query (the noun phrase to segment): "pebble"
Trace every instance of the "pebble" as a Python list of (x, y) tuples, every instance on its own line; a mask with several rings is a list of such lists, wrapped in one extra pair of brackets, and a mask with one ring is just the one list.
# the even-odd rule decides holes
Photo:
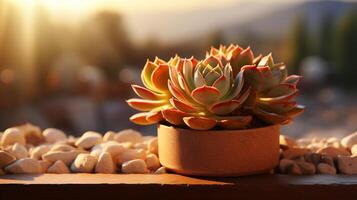
[(295, 161), (288, 159), (281, 159), (279, 163), (279, 169), (281, 173), (287, 173), (287, 167), (290, 166), (294, 165), (295, 163)]
[(97, 158), (89, 154), (79, 154), (74, 161), (71, 166), (71, 171), (77, 173), (89, 173), (93, 172), (93, 170), (97, 162)]
[(112, 131), (109, 131), (105, 133), (103, 137), (103, 142), (105, 142), (115, 140), (115, 137), (116, 133)]
[(36, 147), (32, 150), (30, 152), (30, 157), (38, 160), (42, 158), (42, 154), (43, 155), (50, 151), (51, 149), (52, 148), (48, 145), (41, 145), (37, 147)]
[(51, 143), (57, 143), (55, 142), (66, 140), (66, 136), (64, 132), (61, 130), (53, 128), (48, 128), (44, 130), (43, 133), (42, 133), (46, 141), (46, 142)]
[(42, 173), (46, 173), (48, 169), (52, 164), (52, 163), (46, 160), (40, 160), (38, 161), (41, 166), (42, 172)]
[(357, 174), (357, 156), (338, 156), (337, 160), (337, 164), (339, 171), (340, 172), (344, 174), (353, 175)]
[(329, 165), (334, 167), (335, 165), (334, 164), (334, 160), (331, 156), (325, 155), (321, 155), (321, 163), (324, 163), (329, 164)]
[(2, 168), (12, 163), (16, 160), (16, 157), (13, 155), (5, 151), (1, 150), (0, 151), (0, 168)]
[(167, 171), (165, 167), (161, 167), (157, 169), (154, 173), (155, 174), (163, 174), (167, 173)]
[(66, 144), (56, 144), (51, 147), (51, 151), (71, 151), (76, 150), (76, 148), (70, 145)]
[(96, 145), (101, 143), (102, 141), (102, 137), (99, 133), (91, 131), (89, 131), (85, 133), (75, 142), (75, 144), (78, 148), (79, 147), (86, 149), (89, 149)]
[(329, 146), (330, 147), (325, 147), (318, 150), (316, 151), (321, 154), (325, 154), (330, 156), (335, 159), (337, 158), (337, 156), (341, 155), (346, 156), (351, 155), (349, 151), (344, 148), (337, 148)]
[(159, 159), (156, 155), (157, 154), (149, 154), (148, 156), (147, 154), (146, 161), (145, 159), (147, 166), (147, 168), (154, 171), (161, 167)]
[(316, 166), (321, 162), (321, 154), (317, 153), (308, 153), (304, 155), (304, 157), (305, 161), (313, 164)]
[(144, 160), (140, 159), (133, 159), (135, 160), (131, 160), (124, 163), (123, 162), (121, 170), (123, 173), (130, 174), (141, 174), (148, 173), (147, 165), (146, 164)]
[(24, 145), (26, 144), (25, 136), (22, 134), (18, 128), (9, 128), (5, 130), (1, 138), (1, 146), (5, 147), (17, 143)]
[(76, 150), (72, 150), (74, 151), (65, 151), (67, 152), (59, 151), (52, 151), (45, 153), (47, 154), (42, 155), (42, 159), (50, 162), (54, 162), (58, 160), (62, 160), (66, 165), (70, 165), (74, 160), (80, 152)]
[(42, 172), (42, 168), (40, 164), (37, 160), (30, 158), (22, 158), (24, 159), (20, 159), (11, 164), (6, 167), (5, 166), (5, 171), (9, 173), (16, 174), (38, 174)]
[(98, 161), (95, 167), (95, 172), (98, 173), (110, 174), (115, 173), (115, 166), (112, 157), (109, 153), (105, 152), (104, 152), (102, 153), (101, 153), (98, 159)]
[(107, 143), (106, 143), (103, 148), (103, 152), (106, 152), (110, 154), (113, 158), (118, 155), (122, 153), (128, 149), (122, 144), (116, 143), (118, 142), (111, 141)]
[(98, 159), (100, 155), (103, 151), (104, 150), (97, 148), (99, 149), (95, 149), (90, 152), (90, 156), (91, 155), (97, 158)]
[(341, 144), (346, 148), (351, 149), (353, 145), (357, 144), (357, 131), (341, 139)]
[(351, 151), (352, 155), (357, 155), (357, 144), (356, 144), (352, 146)]
[(282, 157), (288, 159), (297, 159), (298, 157), (302, 157), (306, 154), (311, 152), (312, 151), (306, 148), (302, 148), (294, 147), (292, 148), (290, 148), (284, 151)]
[(134, 146), (135, 149), (142, 149), (147, 150), (148, 149), (148, 145), (144, 143), (136, 143)]
[(28, 157), (28, 152), (26, 148), (22, 144), (16, 143), (13, 146), (12, 144), (11, 150), (10, 148), (9, 153), (11, 153), (13, 155), (18, 159), (24, 158)]
[(316, 169), (315, 165), (312, 164), (304, 161), (296, 161), (297, 166), (300, 168), (302, 174), (307, 175), (312, 175), (316, 173)]
[(29, 123), (27, 123), (20, 126), (17, 126), (17, 127), (24, 136), (27, 143), (30, 144), (34, 145), (38, 145), (44, 142), (45, 141), (41, 131), (40, 127), (34, 125)]
[(148, 149), (150, 152), (155, 154), (158, 155), (158, 138), (156, 137), (148, 141)]
[(121, 164), (128, 161), (136, 159), (140, 159), (145, 160), (146, 158), (146, 151), (141, 149), (137, 150), (138, 149), (127, 149), (127, 150), (117, 155), (114, 159), (115, 163), (120, 164)]
[(59, 160), (56, 161), (56, 162), (52, 164), (53, 165), (49, 167), (47, 171), (47, 173), (60, 174), (65, 174), (70, 173), (70, 171), (68, 167), (63, 161)]
[(284, 135), (280, 135), (279, 138), (279, 142), (280, 146), (282, 149), (286, 149), (291, 148), (297, 146), (297, 144), (295, 140), (289, 137)]
[(332, 166), (328, 164), (324, 163), (319, 163), (317, 166), (317, 172), (321, 174), (327, 174), (332, 175), (336, 174), (336, 170), (335, 167)]
[(132, 129), (128, 129), (118, 132), (115, 136), (115, 140), (121, 143), (125, 142), (129, 142), (133, 143), (133, 144), (142, 142), (143, 140), (141, 133)]

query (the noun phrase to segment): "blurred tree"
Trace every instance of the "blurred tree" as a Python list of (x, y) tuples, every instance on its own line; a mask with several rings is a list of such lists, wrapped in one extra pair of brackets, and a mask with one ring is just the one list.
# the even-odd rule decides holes
[(357, 65), (357, 14), (356, 10), (354, 10), (349, 12), (342, 18), (337, 27), (336, 34), (336, 41), (334, 49), (334, 55), (336, 66), (339, 76), (340, 83), (344, 84), (351, 87), (353, 86), (356, 87), (356, 84), (351, 83), (356, 83)]
[(108, 11), (104, 11), (97, 14), (86, 22), (83, 26), (79, 37), (81, 50), (85, 58), (89, 64), (100, 67), (104, 72), (106, 76), (109, 80), (114, 80), (118, 78), (118, 73), (122, 65), (127, 63), (133, 53), (129, 37), (126, 32), (125, 27), (121, 15), (115, 12)]
[(303, 16), (299, 16), (294, 23), (290, 37), (290, 47), (289, 51), (291, 51), (291, 58), (289, 63), (289, 67), (292, 73), (296, 73), (299, 71), (300, 65), (302, 60), (310, 54), (309, 37), (307, 27), (306, 20)]
[(333, 15), (326, 13), (322, 18), (321, 26), (319, 36), (320, 34), (319, 40), (319, 44), (318, 51), (320, 56), (328, 62), (331, 62), (332, 53), (334, 37), (333, 38), (334, 30)]

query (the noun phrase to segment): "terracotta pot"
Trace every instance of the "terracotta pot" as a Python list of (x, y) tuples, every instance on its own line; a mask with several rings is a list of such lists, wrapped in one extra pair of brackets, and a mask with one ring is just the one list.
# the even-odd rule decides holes
[(264, 173), (268, 172), (278, 164), (279, 158), (279, 138), (280, 126), (277, 125), (254, 129), (240, 130), (219, 130), (201, 131), (177, 128), (159, 124), (158, 129), (159, 155), (161, 164), (170, 170), (180, 174), (206, 176), (237, 176)]

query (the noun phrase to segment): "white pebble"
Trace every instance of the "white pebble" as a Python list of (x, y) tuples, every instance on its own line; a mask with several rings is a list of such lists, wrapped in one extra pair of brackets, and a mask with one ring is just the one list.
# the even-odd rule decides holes
[(67, 165), (71, 164), (80, 152), (76, 150), (72, 151), (68, 151), (64, 152), (60, 151), (52, 151), (45, 153), (47, 154), (42, 155), (42, 159), (50, 162), (54, 162), (58, 160), (61, 160)]
[(2, 168), (12, 163), (16, 160), (16, 157), (13, 155), (5, 151), (1, 150), (0, 151), (0, 168)]
[(145, 159), (147, 166), (147, 168), (154, 171), (155, 170), (156, 170), (161, 166), (160, 163), (159, 159), (158, 158), (155, 154), (149, 154), (148, 156), (147, 154), (146, 161)]
[(351, 134), (342, 138), (341, 143), (345, 148), (347, 148), (351, 149), (353, 145), (357, 144), (357, 132), (355, 132)]
[(357, 144), (356, 144), (352, 146), (351, 151), (352, 155), (357, 155)]
[(109, 131), (105, 133), (103, 137), (103, 142), (105, 142), (115, 140), (115, 137), (116, 133), (112, 131)]
[(40, 165), (42, 170), (41, 169), (42, 173), (46, 173), (48, 169), (52, 164), (52, 163), (46, 160), (40, 160), (38, 161)]
[(38, 160), (42, 158), (42, 154), (43, 155), (50, 151), (51, 147), (48, 145), (41, 145), (36, 147), (30, 151), (30, 157)]
[(93, 156), (89, 154), (79, 154), (74, 161), (71, 166), (71, 171), (77, 173), (89, 173), (93, 172), (93, 170), (97, 162), (97, 159)]
[(28, 152), (26, 148), (21, 144), (17, 143), (15, 143), (11, 148), (9, 152), (13, 155), (18, 159), (19, 159), (23, 158), (28, 157)]
[(26, 142), (24, 134), (22, 134), (18, 128), (9, 128), (5, 130), (1, 138), (1, 146), (5, 147), (17, 143), (24, 145), (26, 144)]
[(51, 143), (55, 143), (62, 140), (66, 140), (66, 136), (64, 132), (61, 130), (53, 128), (48, 128), (44, 130), (43, 133), (42, 133), (46, 141), (46, 142)]
[(57, 161), (53, 164), (53, 165), (48, 168), (47, 173), (61, 174), (65, 174), (70, 173), (70, 171), (66, 164), (63, 161), (59, 160)]
[(108, 174), (115, 173), (115, 166), (112, 157), (109, 153), (105, 152), (104, 152), (99, 156), (98, 161), (95, 168), (95, 172), (97, 173), (101, 173)]
[(98, 148), (93, 150), (90, 152), (90, 156), (91, 155), (97, 158), (98, 159), (100, 155), (103, 151), (104, 150)]
[(167, 171), (165, 167), (161, 167), (157, 169), (154, 173), (155, 174), (163, 174), (167, 173)]
[(123, 173), (130, 174), (143, 174), (148, 172), (148, 170), (145, 161), (141, 159), (134, 159), (136, 160), (131, 160), (126, 162), (122, 164), (122, 169), (121, 169)]
[(118, 155), (127, 150), (127, 148), (122, 144), (120, 144), (116, 142), (108, 142), (103, 148), (103, 152), (106, 152), (110, 154), (113, 158)]
[(50, 151), (71, 151), (76, 149), (76, 148), (70, 145), (66, 144), (61, 144), (62, 143), (58, 144), (54, 144), (51, 148)]
[(6, 167), (5, 170), (6, 172), (14, 174), (38, 174), (42, 172), (42, 168), (40, 164), (37, 160), (30, 158), (24, 158), (19, 160), (18, 160), (11, 164)]
[(121, 164), (128, 161), (136, 159), (140, 159), (145, 160), (146, 158), (146, 154), (145, 150), (139, 149), (140, 150), (134, 149), (127, 149), (127, 150), (119, 154), (114, 158), (115, 162), (116, 163)]
[(131, 129), (127, 129), (119, 132), (115, 135), (115, 140), (121, 143), (125, 142), (129, 142), (133, 143), (133, 144), (142, 142), (143, 139), (141, 133), (137, 131)]
[(158, 155), (158, 138), (156, 137), (152, 139), (148, 142), (148, 149), (150, 152), (155, 154)]
[(85, 149), (89, 149), (96, 145), (101, 143), (102, 141), (102, 137), (99, 133), (91, 131), (89, 131), (85, 133), (75, 142), (75, 144), (77, 147), (81, 147)]

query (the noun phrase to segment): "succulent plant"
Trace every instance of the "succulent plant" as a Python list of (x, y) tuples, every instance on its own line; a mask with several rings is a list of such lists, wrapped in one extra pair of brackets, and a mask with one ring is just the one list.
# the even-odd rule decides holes
[(227, 47), (223, 45), (220, 45), (219, 49), (212, 47), (209, 53), (207, 51), (206, 56), (207, 57), (213, 56), (221, 60), (222, 64), (225, 65), (230, 62), (233, 72), (233, 76), (235, 76), (240, 72), (242, 67), (246, 65), (252, 65), (254, 62), (254, 57), (253, 53), (250, 48), (250, 47), (245, 48), (244, 50), (241, 46), (231, 44), (231, 45)]
[(301, 77), (294, 75), (288, 76), (286, 66), (282, 63), (274, 63), (271, 53), (264, 57), (260, 55), (255, 58), (250, 48), (243, 49), (237, 45), (232, 45), (228, 47), (221, 45), (219, 49), (213, 48), (206, 55), (205, 59), (199, 61), (194, 58), (184, 59), (176, 55), (167, 62), (157, 58), (152, 62), (148, 60), (144, 67), (141, 76), (144, 86), (132, 85), (134, 91), (142, 99), (134, 98), (127, 101), (130, 106), (142, 112), (132, 116), (129, 120), (142, 125), (153, 124), (165, 121), (175, 126), (187, 126), (192, 129), (199, 130), (208, 130), (218, 126), (224, 129), (241, 129), (254, 126), (251, 122), (253, 118), (263, 121), (267, 124), (284, 124), (290, 122), (292, 118), (303, 112), (304, 108), (296, 103), (295, 98), (298, 93), (296, 86)]
[(245, 81), (253, 88), (249, 98), (245, 103), (245, 107), (251, 110), (255, 114), (253, 115), (269, 124), (285, 124), (291, 122), (292, 118), (303, 112), (304, 107), (296, 103), (295, 98), (298, 94), (298, 90), (296, 86), (301, 77), (296, 75), (290, 75), (289, 77), (286, 67), (283, 63), (274, 63), (272, 53), (264, 57), (260, 57), (254, 61), (254, 65), (249, 65), (242, 68), (244, 72)]
[(143, 99), (133, 98), (126, 101), (131, 107), (142, 112), (134, 115), (129, 119), (133, 122), (137, 124), (144, 125), (154, 124), (160, 122), (162, 119), (161, 109), (168, 108), (172, 107), (169, 100), (172, 96), (168, 89), (169, 69), (169, 64), (163, 60), (156, 57), (153, 63), (148, 59), (142, 71), (141, 76), (142, 81), (145, 87), (137, 85), (132, 85), (134, 92)]
[(251, 121), (251, 116), (237, 115), (232, 115), (233, 111), (240, 107), (249, 95), (249, 89), (243, 89), (244, 80), (241, 73), (234, 77), (232, 69), (229, 63), (224, 66), (218, 58), (210, 56), (199, 62), (194, 59), (182, 59), (176, 56), (172, 61), (177, 65), (170, 65), (170, 79), (168, 82), (168, 87), (173, 96), (170, 101), (174, 108), (162, 110), (163, 118), (174, 125), (182, 125), (186, 124), (189, 128), (200, 130), (208, 130), (218, 125), (226, 129), (240, 129), (245, 127)]

